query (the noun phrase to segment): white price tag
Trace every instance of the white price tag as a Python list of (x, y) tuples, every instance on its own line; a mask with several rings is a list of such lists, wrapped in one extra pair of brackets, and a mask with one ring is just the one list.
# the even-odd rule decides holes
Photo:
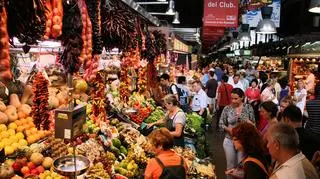
[(8, 95), (9, 95), (9, 90), (6, 86), (5, 88), (5, 94)]
[(67, 139), (71, 139), (71, 129), (65, 129), (64, 132), (64, 138)]

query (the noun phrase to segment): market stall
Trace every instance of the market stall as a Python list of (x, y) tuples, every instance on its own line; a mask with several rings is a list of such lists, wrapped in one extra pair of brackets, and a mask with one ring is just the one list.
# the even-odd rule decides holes
[[(149, 132), (142, 126), (160, 119), (165, 115), (164, 109), (159, 105), (163, 96), (157, 80), (157, 66), (167, 54), (167, 38), (158, 30), (149, 30), (150, 21), (155, 22), (143, 11), (137, 12), (126, 5), (129, 1), (121, 1), (71, 0), (67, 1), (57, 0), (46, 1), (36, 0), (28, 0), (5, 4), (0, 0), (0, 54), (0, 79), (1, 83), (0, 94), (0, 178), (8, 179), (31, 178), (142, 178), (148, 160), (155, 155), (151, 148), (146, 136)], [(208, 160), (203, 160), (207, 155), (204, 150), (203, 119), (195, 114), (188, 114), (187, 124), (185, 131), (189, 139), (189, 148), (174, 148), (180, 154), (186, 159), (188, 166), (188, 176), (196, 178), (202, 177), (215, 178), (214, 167)]]

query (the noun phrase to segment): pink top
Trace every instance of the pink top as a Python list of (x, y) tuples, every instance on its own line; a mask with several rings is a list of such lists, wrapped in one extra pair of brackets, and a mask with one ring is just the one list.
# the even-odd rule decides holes
[(260, 98), (260, 89), (256, 88), (249, 87), (245, 92), (245, 96), (249, 99), (250, 103), (252, 101), (259, 100)]

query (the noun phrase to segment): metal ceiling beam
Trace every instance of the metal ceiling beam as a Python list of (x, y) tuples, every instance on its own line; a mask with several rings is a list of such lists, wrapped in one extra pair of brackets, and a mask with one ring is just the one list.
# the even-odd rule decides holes
[(142, 7), (133, 0), (121, 0), (122, 2), (126, 4), (138, 13), (147, 20), (153, 24), (157, 26), (161, 25), (160, 24), (160, 22), (158, 18), (151, 15), (153, 14), (149, 13)]
[(142, 5), (151, 5), (164, 4), (169, 4), (169, 2), (167, 1), (157, 1), (155, 2), (137, 2), (137, 4)]
[(175, 32), (190, 33), (196, 33), (197, 32), (197, 28), (171, 28), (170, 30), (171, 32)]

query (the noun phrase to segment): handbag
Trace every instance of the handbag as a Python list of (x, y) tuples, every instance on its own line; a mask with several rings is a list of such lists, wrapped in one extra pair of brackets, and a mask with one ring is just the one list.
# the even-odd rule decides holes
[[(243, 179), (245, 175), (245, 173), (243, 167), (238, 166), (234, 168), (227, 171), (226, 172), (227, 175), (234, 177), (234, 179)], [(255, 158), (252, 157), (248, 157), (241, 162), (243, 164), (240, 166), (244, 166), (245, 163), (251, 161), (249, 162), (254, 162), (256, 164), (265, 172), (268, 177), (269, 175), (269, 173), (265, 166), (263, 165), (261, 161)]]

